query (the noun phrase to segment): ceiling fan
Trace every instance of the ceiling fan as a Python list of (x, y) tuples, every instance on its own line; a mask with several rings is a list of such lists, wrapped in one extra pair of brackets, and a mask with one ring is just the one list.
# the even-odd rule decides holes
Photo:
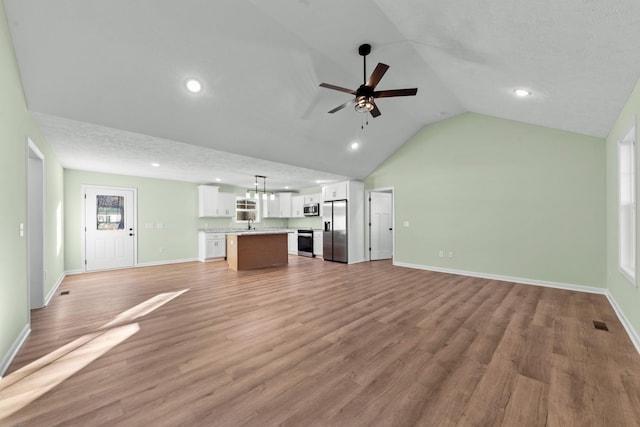
[(388, 69), (388, 65), (379, 62), (367, 81), (366, 78), (366, 57), (371, 51), (371, 44), (363, 44), (359, 46), (358, 52), (363, 58), (363, 83), (356, 91), (327, 83), (321, 83), (320, 86), (326, 88), (348, 93), (356, 97), (331, 110), (327, 113), (334, 113), (353, 104), (356, 111), (364, 113), (370, 112), (373, 117), (377, 117), (382, 114), (375, 103), (375, 99), (379, 98), (403, 96), (413, 96), (417, 94), (417, 88), (376, 91), (374, 90)]

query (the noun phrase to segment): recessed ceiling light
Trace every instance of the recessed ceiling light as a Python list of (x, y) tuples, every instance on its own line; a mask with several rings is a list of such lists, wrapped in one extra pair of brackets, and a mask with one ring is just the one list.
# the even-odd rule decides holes
[(202, 89), (202, 85), (198, 80), (194, 79), (188, 79), (185, 84), (188, 91), (192, 93), (199, 93)]
[(152, 163), (151, 165), (154, 167), (158, 167), (161, 165), (158, 163)]
[(351, 151), (355, 151), (358, 150), (359, 146), (359, 142), (352, 142), (350, 145), (350, 149)]
[(218, 182), (223, 181), (219, 178), (216, 178), (216, 182)]
[(523, 89), (515, 89), (514, 92), (516, 96), (521, 97), (526, 97), (531, 95), (531, 93), (529, 90)]
[(283, 187), (286, 189), (287, 189), (291, 188), (288, 186)]

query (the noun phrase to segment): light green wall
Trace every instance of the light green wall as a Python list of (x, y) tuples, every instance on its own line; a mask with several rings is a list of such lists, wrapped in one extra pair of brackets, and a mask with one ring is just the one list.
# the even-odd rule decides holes
[[(467, 113), (424, 128), (372, 173), (366, 180), (366, 188), (394, 187), (396, 208), (396, 262), (542, 281), (597, 287), (605, 287), (605, 141), (600, 139), (482, 115)], [(439, 258), (439, 250), (454, 251), (454, 258)], [(403, 227), (403, 221), (409, 221), (410, 227)]]
[[(618, 234), (617, 189), (617, 141), (623, 138), (640, 115), (640, 81), (634, 89), (610, 133), (606, 143), (607, 164), (607, 284), (611, 294), (635, 330), (637, 335), (640, 331), (640, 290), (623, 277), (618, 269)], [(636, 141), (640, 141), (638, 137), (640, 133), (636, 124)], [(635, 163), (640, 164), (637, 158)]]
[[(138, 264), (197, 259), (198, 252), (197, 230), (206, 226), (210, 228), (239, 228), (245, 226), (234, 222), (232, 218), (198, 218), (198, 198), (197, 185), (192, 183), (118, 175), (87, 172), (74, 170), (65, 170), (64, 176), (65, 198), (65, 236), (66, 250), (65, 255), (67, 271), (81, 271), (83, 258), (81, 242), (82, 236), (81, 226), (83, 222), (82, 185), (90, 185), (137, 188), (138, 206)], [(287, 220), (265, 219), (257, 227), (283, 227), (287, 225)], [(232, 187), (221, 186), (220, 191), (243, 195), (245, 190)], [(147, 228), (145, 224), (154, 224), (153, 228)], [(162, 229), (157, 228), (157, 224), (162, 224)], [(164, 248), (164, 252), (160, 252), (160, 248)]]
[[(45, 266), (46, 274), (44, 294), (48, 295), (64, 273), (64, 260), (63, 247), (57, 252), (56, 208), (63, 200), (62, 169), (28, 112), (3, 6), (0, 2), (0, 98), (0, 137), (2, 152), (0, 159), (0, 190), (3, 195), (2, 214), (0, 225), (0, 372), (8, 360), (10, 350), (29, 321), (27, 278), (27, 197), (26, 169), (27, 139), (30, 138), (44, 155), (45, 175)], [(19, 227), (20, 223), (25, 224), (25, 237), (19, 237)]]

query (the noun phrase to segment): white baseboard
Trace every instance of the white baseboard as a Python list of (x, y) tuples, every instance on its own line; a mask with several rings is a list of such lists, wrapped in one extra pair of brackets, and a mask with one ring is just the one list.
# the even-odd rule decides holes
[(174, 264), (190, 262), (199, 261), (198, 258), (190, 258), (192, 259), (171, 260), (143, 263), (139, 263), (135, 266), (137, 267), (141, 267), (158, 266), (163, 265)]
[(31, 331), (30, 323), (27, 323), (22, 330), (0, 362), (0, 378), (2, 378), (19, 350), (22, 346), (29, 335)]
[(44, 305), (47, 306), (50, 302), (53, 297), (56, 293), (60, 285), (66, 276), (66, 272), (63, 272), (46, 297)]
[(605, 295), (636, 349), (640, 354), (640, 337), (622, 311), (611, 294), (608, 289), (604, 288), (545, 281), (526, 279), (515, 277), (497, 275), (444, 268), (440, 267), (428, 266), (397, 262), (394, 261), (394, 265), (404, 267), (467, 276), (531, 285), (583, 292), (595, 294)]
[(630, 339), (638, 352), (640, 354), (640, 337), (639, 335), (618, 305), (612, 294), (608, 290), (606, 294), (608, 300), (626, 331)]
[(84, 272), (81, 270), (67, 270), (69, 271), (65, 271), (65, 275), (74, 275), (81, 274)]
[(546, 281), (499, 275), (466, 271), (432, 266), (428, 266), (396, 262), (394, 260), (394, 265), (404, 267), (452, 274), (496, 280), (515, 283), (539, 286), (590, 293), (605, 295), (607, 294), (607, 289), (603, 287), (594, 287), (555, 282)]

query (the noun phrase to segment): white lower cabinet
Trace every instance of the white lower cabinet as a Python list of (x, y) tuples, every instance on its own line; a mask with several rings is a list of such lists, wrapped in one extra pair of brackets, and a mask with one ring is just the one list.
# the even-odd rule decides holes
[(323, 251), (323, 232), (320, 230), (314, 230), (313, 233), (313, 252), (316, 257), (322, 257)]
[(199, 234), (199, 254), (198, 259), (203, 262), (209, 260), (219, 258), (224, 258), (226, 255), (226, 237), (224, 233), (215, 233), (200, 231)]
[(297, 255), (298, 251), (298, 235), (297, 231), (293, 231), (295, 232), (289, 232), (288, 235), (288, 253), (293, 254)]

